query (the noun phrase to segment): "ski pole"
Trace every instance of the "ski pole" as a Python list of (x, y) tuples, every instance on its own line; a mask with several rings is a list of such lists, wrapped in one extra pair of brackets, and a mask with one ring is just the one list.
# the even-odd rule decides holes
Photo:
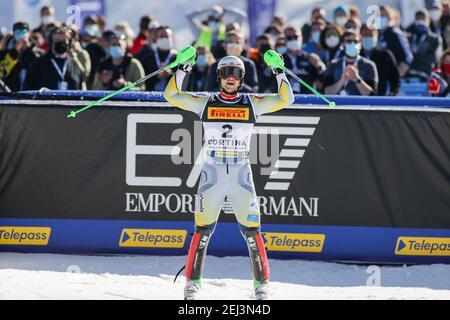
[(187, 47), (183, 48), (177, 56), (175, 61), (160, 69), (124, 87), (86, 106), (76, 111), (71, 111), (67, 117), (68, 118), (75, 118), (78, 114), (87, 110), (131, 88), (146, 81), (151, 78), (167, 70), (175, 67), (189, 60), (195, 60), (196, 50), (192, 45)]
[(264, 59), (267, 65), (272, 68), (276, 68), (284, 70), (288, 74), (297, 81), (299, 82), (307, 88), (319, 98), (326, 102), (330, 107), (334, 107), (337, 105), (333, 102), (328, 99), (308, 84), (287, 68), (285, 67), (284, 62), (281, 57), (276, 51), (272, 50), (268, 50), (264, 55)]

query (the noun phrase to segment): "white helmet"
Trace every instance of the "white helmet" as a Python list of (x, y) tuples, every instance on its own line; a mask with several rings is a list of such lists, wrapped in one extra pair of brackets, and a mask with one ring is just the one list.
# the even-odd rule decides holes
[(219, 70), (225, 67), (235, 67), (240, 68), (243, 72), (245, 75), (245, 67), (244, 63), (239, 57), (233, 56), (226, 56), (220, 60), (217, 67), (217, 71), (219, 72)]

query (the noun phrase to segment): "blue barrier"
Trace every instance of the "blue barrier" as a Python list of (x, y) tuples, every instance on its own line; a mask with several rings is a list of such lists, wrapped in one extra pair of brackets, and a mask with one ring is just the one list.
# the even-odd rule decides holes
[[(339, 96), (328, 95), (327, 98), (335, 102), (337, 106), (355, 106), (368, 107), (373, 106), (406, 107), (435, 107), (450, 108), (450, 99), (446, 98), (415, 97), (413, 98), (404, 96), (392, 97)], [(21, 94), (32, 97), (54, 98), (59, 97), (66, 97), (90, 99), (101, 98), (112, 92), (108, 91), (63, 91), (53, 90), (51, 91), (31, 91), (19, 92)], [(137, 92), (129, 91), (118, 95), (113, 99), (118, 100), (123, 100), (149, 102), (166, 102), (161, 92)], [(313, 95), (295, 95), (295, 104), (304, 105), (311, 105), (326, 106), (323, 101)]]
[[(426, 257), (403, 255), (404, 250), (407, 254), (409, 243), (400, 241), (404, 237), (411, 237), (450, 238), (450, 230), (430, 229), (360, 227), (293, 225), (275, 225), (267, 224), (262, 227), (263, 236), (270, 258), (287, 259), (298, 259), (365, 262), (370, 263), (449, 263), (448, 257), (436, 256), (430, 256)], [(193, 222), (166, 221), (88, 220), (36, 219), (0, 219), (0, 225), (23, 227), (47, 227), (51, 229), (51, 237), (48, 246), (0, 246), (0, 251), (47, 253), (64, 253), (95, 254), (100, 252), (106, 254), (122, 254), (183, 255), (187, 253), (191, 238), (189, 233), (193, 232)], [(124, 229), (167, 230), (180, 230), (185, 231), (187, 235), (179, 248), (155, 247), (136, 248), (122, 246), (129, 240), (122, 237)], [(247, 255), (247, 248), (236, 223), (223, 222), (218, 224), (209, 246), (209, 253), (218, 256)], [(321, 250), (317, 252), (271, 251), (271, 233), (282, 233), (303, 234), (316, 236), (323, 235), (324, 239)], [(363, 259), (370, 256), (370, 260)]]

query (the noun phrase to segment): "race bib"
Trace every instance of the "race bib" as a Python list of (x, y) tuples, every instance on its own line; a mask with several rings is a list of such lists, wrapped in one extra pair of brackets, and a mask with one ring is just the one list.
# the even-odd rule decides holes
[(203, 122), (205, 137), (205, 141), (208, 154), (222, 158), (231, 158), (242, 157), (242, 155), (248, 155), (250, 148), (251, 137), (253, 129), (253, 123), (219, 122)]

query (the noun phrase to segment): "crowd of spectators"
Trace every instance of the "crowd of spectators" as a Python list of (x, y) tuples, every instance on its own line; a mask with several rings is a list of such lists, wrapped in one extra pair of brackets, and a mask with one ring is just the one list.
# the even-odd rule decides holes
[[(450, 0), (427, 1), (427, 7), (415, 12), (415, 21), (409, 26), (402, 25), (400, 10), (386, 6), (379, 6), (380, 15), (377, 24), (362, 21), (357, 7), (350, 5), (339, 5), (331, 14), (331, 21), (327, 20), (327, 13), (324, 8), (317, 7), (311, 11), (310, 21), (301, 26), (292, 24), (281, 16), (276, 15), (252, 47), (240, 29), (246, 21), (248, 15), (241, 9), (217, 6), (187, 13), (186, 18), (193, 36), (192, 44), (197, 48), (197, 62), (192, 72), (183, 84), (184, 89), (192, 91), (218, 91), (216, 70), (218, 61), (226, 55), (239, 56), (245, 64), (246, 72), (242, 91), (247, 92), (276, 93), (276, 80), (264, 62), (263, 55), (268, 50), (273, 49), (282, 55), (287, 68), (319, 91), (326, 94), (345, 95), (399, 95), (401, 81), (411, 79), (428, 83), (428, 94), (434, 96), (448, 96), (450, 91)], [(121, 21), (110, 29), (102, 16), (87, 16), (81, 29), (74, 25), (66, 25), (57, 21), (54, 7), (47, 5), (40, 10), (41, 24), (33, 29), (28, 23), (23, 21), (15, 23), (11, 33), (0, 35), (0, 89), (14, 91), (47, 89), (66, 90), (117, 90), (174, 61), (177, 51), (175, 47), (174, 32), (169, 25), (161, 25), (152, 15), (146, 15), (141, 18), (137, 35), (126, 21)], [(167, 70), (139, 86), (135, 86), (132, 90), (163, 91), (174, 70)], [(292, 79), (294, 93), (309, 93), (308, 89)]]

